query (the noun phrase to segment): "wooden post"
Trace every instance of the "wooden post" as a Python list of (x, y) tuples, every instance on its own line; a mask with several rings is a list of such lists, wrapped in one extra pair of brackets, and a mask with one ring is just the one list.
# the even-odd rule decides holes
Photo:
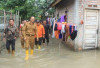
[(20, 18), (20, 25), (21, 23), (21, 16)]
[(18, 25), (19, 23), (18, 27), (20, 25), (20, 21), (19, 20), (20, 20), (19, 16), (19, 12), (18, 10)]
[(18, 28), (17, 16), (17, 10), (15, 16), (16, 21), (16, 25)]
[(14, 15), (13, 13), (13, 18), (15, 22), (15, 26), (16, 24), (15, 13)]
[(6, 27), (6, 13), (4, 9), (4, 30)]
[(12, 17), (12, 10), (11, 13), (10, 19), (12, 19), (13, 15)]

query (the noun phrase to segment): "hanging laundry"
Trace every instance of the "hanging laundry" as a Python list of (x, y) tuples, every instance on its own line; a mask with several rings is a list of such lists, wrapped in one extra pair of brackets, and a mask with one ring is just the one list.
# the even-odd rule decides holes
[(60, 30), (59, 39), (62, 39), (62, 35)]
[(69, 33), (71, 36), (72, 30), (72, 25), (69, 25)]
[(53, 25), (55, 18), (50, 18), (50, 26), (53, 27)]
[(50, 19), (49, 17), (48, 23), (50, 26)]
[(77, 32), (78, 31), (74, 30), (71, 35), (71, 39), (74, 40), (75, 39), (77, 35)]
[(54, 17), (52, 20), (51, 26), (52, 28), (55, 20), (55, 19)]
[(59, 22), (61, 21), (61, 18), (60, 18), (56, 21)]
[(74, 30), (74, 26), (72, 24), (72, 28), (71, 32), (72, 34)]
[(66, 15), (64, 16), (65, 22), (67, 22), (67, 16)]
[(59, 22), (65, 22), (65, 15), (61, 16), (61, 21)]
[(77, 30), (77, 26), (75, 24), (74, 29), (75, 30)]
[(65, 40), (67, 41), (69, 34), (70, 36), (69, 29), (69, 25), (65, 25), (65, 26), (66, 38)]
[(51, 25), (50, 24), (50, 18), (47, 18), (46, 22), (47, 20), (47, 24)]
[(63, 33), (62, 36), (62, 40), (65, 41), (66, 41), (66, 33)]
[(53, 18), (50, 18), (50, 26), (52, 26), (52, 22)]
[(70, 36), (68, 36), (67, 42), (70, 42), (71, 40)]
[(57, 29), (60, 30), (62, 29), (62, 23), (57, 23)]
[(55, 35), (56, 39), (59, 39), (59, 31), (57, 31), (59, 30), (55, 31)]
[(62, 23), (62, 28), (61, 33), (65, 33), (65, 23)]
[[(56, 19), (53, 24), (53, 27), (52, 38), (55, 38), (55, 32), (54, 28), (55, 30)], [(56, 27), (57, 27), (57, 26), (56, 25)]]
[(56, 32), (57, 28), (57, 24), (56, 22), (54, 29)]
[(52, 33), (52, 38), (55, 38), (55, 34), (54, 29)]

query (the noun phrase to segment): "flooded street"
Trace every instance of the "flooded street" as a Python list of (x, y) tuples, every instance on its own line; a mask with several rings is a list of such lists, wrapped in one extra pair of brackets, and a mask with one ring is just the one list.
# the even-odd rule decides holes
[(34, 55), (33, 56), (29, 56), (29, 60), (27, 61), (24, 60), (25, 56), (25, 50), (21, 48), (20, 41), (21, 40), (17, 40), (16, 45), (16, 51), (15, 56), (12, 56), (8, 54), (7, 53), (6, 49), (3, 50), (0, 55), (0, 68), (100, 68), (100, 50), (92, 50), (81, 52), (77, 52), (71, 51), (68, 47), (67, 49), (66, 45), (62, 44), (60, 40), (52, 39), (51, 38), (50, 44), (46, 47), (42, 46), (41, 50), (39, 50), (35, 48), (34, 53)]

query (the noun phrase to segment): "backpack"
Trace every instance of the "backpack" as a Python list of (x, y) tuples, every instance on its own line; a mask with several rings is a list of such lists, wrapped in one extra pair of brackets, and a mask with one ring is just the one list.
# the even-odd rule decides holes
[(57, 29), (60, 30), (62, 29), (62, 23), (58, 23)]

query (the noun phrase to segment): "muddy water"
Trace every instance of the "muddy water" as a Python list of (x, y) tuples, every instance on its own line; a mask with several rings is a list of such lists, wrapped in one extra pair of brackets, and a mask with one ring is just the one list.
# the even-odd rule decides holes
[(60, 40), (51, 39), (50, 44), (46, 47), (42, 46), (41, 50), (39, 50), (35, 48), (34, 50), (34, 54), (33, 56), (29, 56), (29, 60), (27, 61), (24, 60), (25, 54), (25, 50), (21, 48), (20, 41), (21, 40), (17, 40), (16, 45), (16, 52), (15, 56), (12, 56), (6, 53), (8, 52), (5, 50), (2, 51), (0, 55), (0, 68), (100, 68), (100, 50), (93, 50), (81, 52), (75, 52), (70, 50), (65, 46), (67, 45), (62, 44)]

